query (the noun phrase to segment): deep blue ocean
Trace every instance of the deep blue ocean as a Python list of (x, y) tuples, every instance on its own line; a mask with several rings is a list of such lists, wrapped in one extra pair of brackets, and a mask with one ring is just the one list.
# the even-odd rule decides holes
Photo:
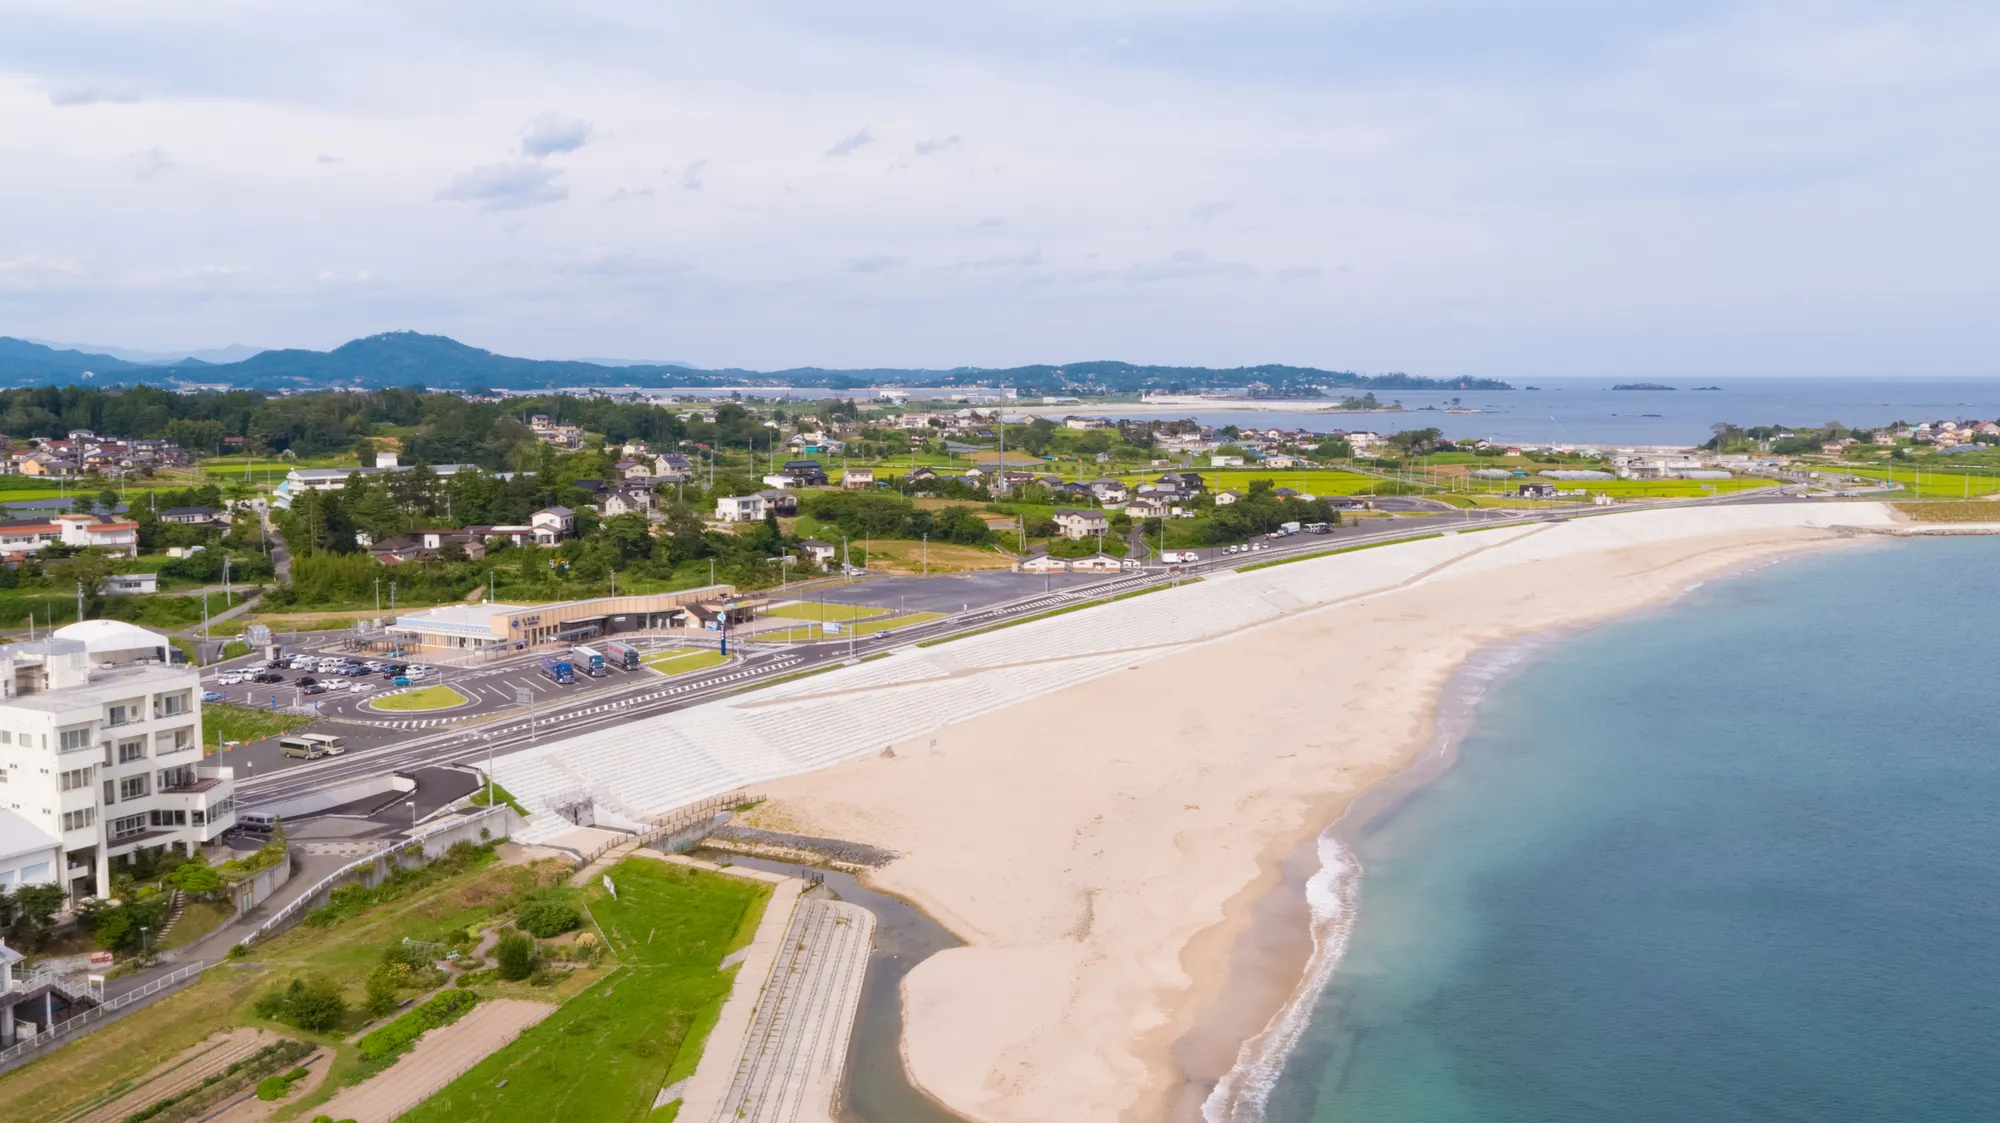
[(1487, 691), (1450, 767), (1377, 814), (1348, 840), (1364, 872), (1348, 947), (1269, 1100), (1270, 1123), (1765, 1123), (1920, 1123), (2000, 1119), (2000, 738), (1991, 708), (2000, 680), (1999, 538), (1965, 538), (1870, 545), (1794, 559), (1704, 585), (1663, 609), (1539, 646)]

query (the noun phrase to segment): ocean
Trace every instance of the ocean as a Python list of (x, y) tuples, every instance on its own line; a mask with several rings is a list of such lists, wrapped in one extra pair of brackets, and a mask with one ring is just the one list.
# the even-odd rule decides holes
[(1428, 781), (1386, 793), (1323, 840), (1329, 869), (1315, 891), (1339, 956), (1259, 1114), (1270, 1123), (1649, 1123), (1961, 1121), (2000, 1119), (2000, 755), (1987, 705), (2000, 676), (1990, 575), (2000, 571), (2000, 539), (1980, 537), (1874, 544), (1794, 558), (1702, 585), (1661, 609), (1573, 635), (1491, 652), (1458, 682), (1460, 720), (1444, 715), (1447, 760)]
[[(1089, 416), (1162, 418), (1192, 416), (1203, 424), (1384, 432), (1436, 426), (1447, 438), (1477, 438), (1537, 444), (1695, 445), (1710, 439), (1712, 424), (1821, 426), (1834, 420), (1851, 427), (1879, 426), (1894, 421), (2000, 419), (2000, 379), (1747, 378), (1663, 381), (1676, 390), (1614, 391), (1608, 388), (1619, 379), (1509, 379), (1515, 386), (1540, 386), (1536, 391), (1378, 391), (1375, 396), (1384, 403), (1401, 401), (1403, 413), (1343, 413), (1190, 409), (1180, 412), (1138, 414), (1109, 407), (1076, 411)], [(1453, 403), (1479, 413), (1448, 413)]]

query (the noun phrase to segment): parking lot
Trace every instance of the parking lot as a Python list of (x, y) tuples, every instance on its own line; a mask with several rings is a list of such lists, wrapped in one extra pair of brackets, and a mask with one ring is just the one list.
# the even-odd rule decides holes
[[(570, 684), (558, 684), (540, 670), (540, 655), (519, 655), (483, 667), (461, 668), (410, 659), (391, 659), (336, 651), (331, 636), (317, 644), (309, 641), (288, 652), (279, 667), (269, 667), (264, 659), (246, 656), (208, 669), (204, 674), (205, 702), (221, 701), (260, 709), (278, 708), (312, 713), (322, 718), (402, 729), (424, 728), (448, 720), (517, 706), (521, 690), (527, 690), (539, 704), (565, 702), (593, 691), (609, 689), (653, 673), (643, 670), (628, 671), (607, 661), (603, 676), (594, 677), (579, 671)], [(441, 710), (385, 711), (370, 704), (403, 689), (399, 677), (412, 689), (440, 685), (456, 690), (467, 701)], [(631, 641), (646, 652), (676, 645), (675, 641), (647, 637)], [(344, 673), (335, 666), (357, 660), (365, 673)], [(401, 677), (388, 672), (391, 666), (404, 668)]]

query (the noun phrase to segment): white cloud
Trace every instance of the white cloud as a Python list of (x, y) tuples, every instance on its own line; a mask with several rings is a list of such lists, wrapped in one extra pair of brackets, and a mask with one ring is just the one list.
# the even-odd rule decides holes
[[(0, 262), (0, 325), (42, 337), (327, 346), (390, 326), (420, 325), (516, 354), (667, 354), (714, 365), (1000, 364), (1092, 355), (1175, 362), (1288, 361), (1354, 368), (1485, 374), (1986, 373), (1998, 365), (1995, 181), (2000, 8), (1932, 0), (1892, 5), (1735, 0), (1696, 5), (1608, 5), (1286, 0), (972, 0), (955, 8), (893, 0), (832, 17), (796, 6), (724, 5), (700, 18), (630, 0), (488, 6), (308, 5), (289, 10), (80, 0), (12, 8), (0, 44)], [(185, 262), (232, 261), (248, 273), (187, 277)]]
[(455, 176), (446, 187), (436, 193), (435, 198), (441, 201), (477, 202), (486, 210), (510, 210), (557, 202), (568, 197), (568, 187), (553, 182), (561, 171), (536, 163), (480, 165)]
[(524, 155), (538, 159), (552, 155), (572, 152), (582, 147), (591, 139), (592, 131), (588, 123), (578, 119), (566, 118), (554, 113), (547, 113), (537, 118), (525, 130), (520, 148)]
[(827, 149), (824, 155), (828, 157), (844, 157), (875, 141), (868, 128), (864, 128), (843, 138)]

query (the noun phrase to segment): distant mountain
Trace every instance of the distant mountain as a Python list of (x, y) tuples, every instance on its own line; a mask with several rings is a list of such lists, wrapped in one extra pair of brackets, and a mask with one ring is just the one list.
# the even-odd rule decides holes
[(261, 352), (265, 349), (235, 343), (224, 347), (172, 352), (151, 351), (109, 346), (58, 342), (40, 339), (29, 339), (25, 341), (53, 348), (101, 354), (134, 363), (151, 365), (179, 363), (191, 359), (206, 364), (218, 364), (238, 362)]
[(666, 363), (621, 365), (579, 360), (533, 360), (500, 355), (444, 337), (404, 331), (384, 333), (354, 340), (326, 352), (297, 349), (266, 350), (230, 363), (187, 360), (143, 363), (0, 336), (0, 385), (40, 385), (76, 382), (89, 372), (95, 382), (195, 382), (271, 390), (319, 389), (337, 385), (370, 389), (416, 385), (437, 389), (477, 388), (532, 390), (566, 387), (764, 385), (858, 389), (876, 385), (980, 386), (1011, 387), (1030, 393), (1125, 393), (1143, 391), (1245, 390), (1262, 397), (1312, 396), (1322, 391), (1356, 389), (1511, 389), (1506, 383), (1488, 379), (1429, 379), (1401, 374), (1369, 375), (1272, 364), (1228, 369), (1140, 365), (1109, 361), (993, 369), (962, 367), (943, 370), (876, 368), (841, 370), (807, 367), (765, 372), (737, 369), (704, 370)]

